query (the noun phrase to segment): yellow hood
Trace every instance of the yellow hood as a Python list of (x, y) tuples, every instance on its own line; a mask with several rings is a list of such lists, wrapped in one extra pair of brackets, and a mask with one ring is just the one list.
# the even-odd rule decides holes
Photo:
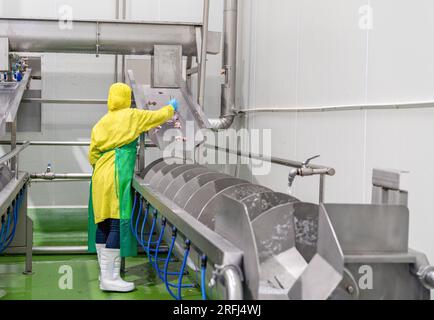
[(118, 111), (116, 110), (126, 109), (131, 107), (131, 88), (127, 85), (123, 83), (114, 83), (110, 88), (108, 99), (108, 110), (111, 111)]

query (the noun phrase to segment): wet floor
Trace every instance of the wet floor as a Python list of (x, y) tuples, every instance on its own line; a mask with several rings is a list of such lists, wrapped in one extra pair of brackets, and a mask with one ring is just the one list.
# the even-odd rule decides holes
[[(106, 293), (99, 290), (98, 285), (98, 267), (95, 255), (49, 255), (45, 256), (35, 255), (33, 259), (33, 275), (24, 275), (24, 256), (0, 256), (0, 299), (9, 300), (172, 300), (164, 284), (158, 277), (156, 273), (144, 256), (127, 259), (125, 280), (135, 282), (136, 290), (130, 293)], [(199, 289), (193, 288), (191, 289), (183, 289), (183, 300), (199, 300), (201, 296)], [(174, 272), (179, 266), (179, 262), (172, 265)], [(184, 283), (189, 283), (190, 279), (187, 277)]]

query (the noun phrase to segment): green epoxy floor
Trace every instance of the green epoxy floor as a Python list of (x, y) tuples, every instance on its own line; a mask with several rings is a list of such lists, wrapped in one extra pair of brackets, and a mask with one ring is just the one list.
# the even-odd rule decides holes
[(87, 228), (88, 218), (87, 208), (28, 208), (28, 216), (33, 220), (33, 242), (34, 246), (83, 246), (87, 245)]
[[(126, 262), (126, 273), (125, 280), (135, 282), (136, 290), (130, 293), (106, 293), (99, 290), (98, 285), (98, 268), (95, 255), (78, 255), (60, 256), (50, 255), (44, 256), (36, 255), (33, 262), (34, 275), (23, 275), (24, 263), (24, 256), (6, 256), (0, 257), (0, 299), (9, 300), (173, 300), (167, 291), (164, 284), (157, 276), (154, 270), (143, 256), (136, 258), (128, 258)], [(197, 300), (201, 298), (199, 289), (183, 289), (183, 300)], [(69, 278), (72, 288), (67, 288), (68, 281), (65, 281), (65, 270), (73, 277)], [(172, 272), (179, 268), (179, 263), (174, 263)], [(188, 276), (185, 283), (189, 281)]]
[[(0, 256), (0, 299), (11, 300), (71, 300), (169, 300), (173, 299), (166, 290), (164, 283), (157, 277), (156, 272), (150, 265), (148, 260), (142, 255), (137, 258), (128, 258), (126, 262), (126, 273), (125, 280), (135, 282), (136, 290), (131, 293), (105, 293), (100, 291), (98, 285), (98, 268), (96, 255), (52, 255), (33, 255), (33, 268), (34, 274), (29, 276), (23, 274), (25, 256)], [(33, 221), (33, 246), (87, 246), (87, 208), (28, 208), (28, 214)], [(194, 289), (183, 289), (183, 298), (187, 300), (197, 300), (201, 298), (200, 290)], [(72, 289), (60, 288), (65, 285), (63, 270), (72, 271)], [(170, 272), (179, 271), (180, 262), (171, 263)], [(185, 276), (185, 283), (189, 282), (189, 278)], [(197, 277), (193, 273), (192, 277)]]

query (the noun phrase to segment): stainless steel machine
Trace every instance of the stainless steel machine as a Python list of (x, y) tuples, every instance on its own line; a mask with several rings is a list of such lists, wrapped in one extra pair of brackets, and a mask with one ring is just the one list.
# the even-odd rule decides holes
[[(243, 299), (428, 299), (434, 284), (434, 268), (429, 265), (424, 255), (408, 248), (408, 230), (409, 214), (406, 205), (373, 204), (369, 205), (337, 204), (316, 204), (305, 203), (288, 195), (274, 192), (268, 188), (220, 173), (199, 165), (179, 162), (174, 159), (160, 159), (147, 167), (142, 177), (136, 176), (133, 187), (148, 205), (155, 209), (153, 216), (147, 215), (149, 225), (155, 226), (154, 231), (170, 243), (173, 235), (167, 224), (178, 230), (181, 239), (176, 241), (175, 250), (181, 259), (185, 254), (183, 243), (188, 238), (193, 248), (189, 254), (188, 264), (193, 273), (200, 268), (200, 257), (207, 256), (207, 293), (210, 298)], [(230, 277), (223, 275), (228, 269), (234, 274)], [(138, 238), (143, 238), (143, 234), (137, 234)]]

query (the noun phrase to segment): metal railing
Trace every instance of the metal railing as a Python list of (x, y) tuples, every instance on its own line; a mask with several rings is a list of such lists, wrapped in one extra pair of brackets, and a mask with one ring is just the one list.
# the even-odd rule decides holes
[[(88, 146), (90, 145), (90, 141), (27, 141), (23, 142), (24, 141), (20, 141), (15, 143), (18, 145), (22, 145), (27, 142), (29, 142), (30, 147), (31, 146)], [(151, 148), (157, 147), (156, 145), (149, 141), (146, 142), (146, 147)], [(8, 141), (2, 140), (1, 142), (0, 140), (0, 145), (10, 145), (10, 141)]]

